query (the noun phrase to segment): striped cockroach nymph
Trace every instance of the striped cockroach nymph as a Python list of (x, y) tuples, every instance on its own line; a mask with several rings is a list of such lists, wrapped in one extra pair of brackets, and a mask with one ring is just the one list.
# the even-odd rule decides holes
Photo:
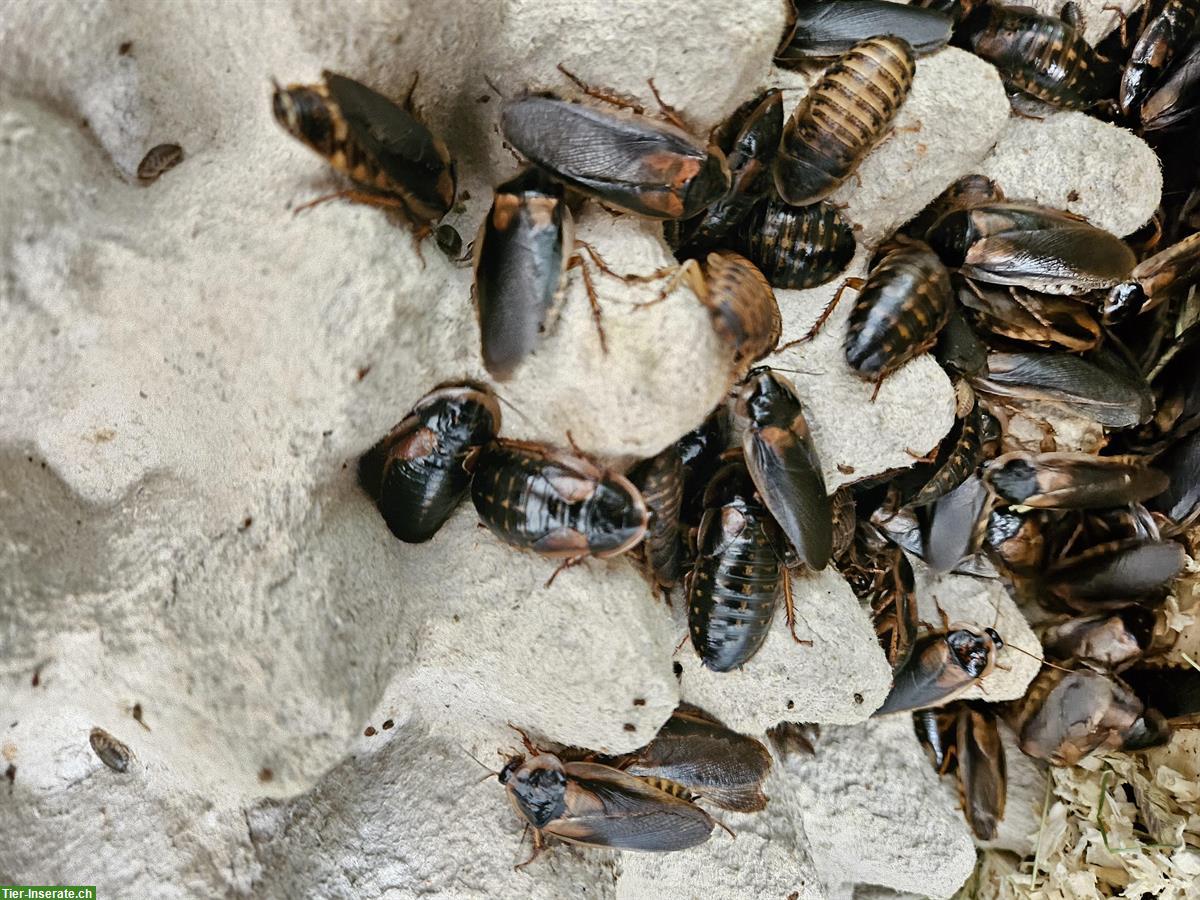
[(423, 234), (450, 210), (456, 194), (455, 168), (446, 145), (402, 106), (355, 80), (325, 70), (322, 84), (281, 86), (275, 81), (272, 105), (275, 118), (288, 133), (327, 159), (331, 166), (354, 182), (354, 188), (326, 195), (297, 208), (296, 212), (329, 199), (344, 197), (369, 204), (396, 209), (405, 215)]
[(873, 147), (883, 138), (911, 89), (916, 64), (912, 48), (901, 38), (888, 35), (871, 38), (854, 45), (830, 67), (797, 106), (785, 128), (774, 171), (778, 194), (788, 203), (801, 207), (823, 199), (835, 191), (856, 169)]
[(807, 289), (830, 281), (848, 266), (857, 248), (852, 228), (836, 207), (826, 201), (798, 208), (771, 198), (760, 203), (743, 221), (738, 233), (738, 248), (761, 270), (773, 287), (784, 289)]

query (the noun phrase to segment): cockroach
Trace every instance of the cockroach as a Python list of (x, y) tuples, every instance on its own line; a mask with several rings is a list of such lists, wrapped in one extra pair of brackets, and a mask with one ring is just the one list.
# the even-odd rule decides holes
[(1042, 633), (1043, 652), (1052, 659), (1065, 660), (1075, 659), (1091, 667), (1118, 673), (1141, 660), (1153, 643), (1156, 621), (1155, 613), (1142, 607), (1131, 607), (1114, 613), (1073, 617), (1049, 626)]
[(642, 540), (647, 530), (648, 511), (639, 490), (624, 476), (604, 470), (577, 452), (573, 454), (540, 444), (498, 439), (481, 450), (471, 482), (472, 499), (482, 522), (505, 543), (553, 558), (564, 558), (568, 566), (589, 556), (608, 558), (629, 550)]
[(782, 330), (782, 320), (773, 290), (761, 271), (749, 260), (737, 253), (723, 250), (709, 253), (703, 262), (696, 259), (686, 260), (676, 271), (663, 295), (667, 295), (680, 280), (686, 283), (710, 313), (714, 329), (724, 344), (733, 351), (735, 372), (741, 373), (752, 363), (771, 353), (777, 346)]
[(1056, 561), (1046, 573), (1046, 588), (1073, 608), (1088, 611), (1101, 608), (1128, 605), (1165, 590), (1181, 572), (1187, 556), (1180, 545), (1172, 542), (1141, 541), (1134, 539), (1096, 546), (1076, 556)]
[(919, 741), (929, 756), (932, 766), (939, 775), (948, 774), (954, 770), (957, 760), (957, 728), (959, 707), (965, 704), (958, 702), (935, 708), (917, 710), (912, 713), (914, 728)]
[(452, 513), (468, 489), (471, 478), (467, 464), (499, 431), (502, 417), (495, 396), (485, 387), (468, 382), (440, 386), (421, 399), (403, 420), (361, 458), (358, 465), (359, 484), (375, 502), (390, 531), (403, 542), (420, 543), (431, 539)]
[(1164, 131), (1179, 128), (1193, 124), (1200, 111), (1200, 43), (1196, 43), (1169, 73), (1166, 79), (1141, 106), (1142, 127), (1144, 131)]
[(985, 545), (992, 559), (1010, 573), (1018, 575), (1029, 575), (1041, 568), (1045, 555), (1045, 538), (1041, 524), (1041, 513), (1036, 510), (1015, 511), (1009, 507), (992, 511), (985, 534)]
[(434, 233), (435, 241), (440, 249), (451, 261), (458, 261), (463, 248), (463, 241), (461, 235), (453, 226), (443, 223), (436, 228)]
[(940, 497), (930, 505), (917, 511), (921, 519), (925, 561), (934, 572), (944, 573), (959, 568), (964, 560), (975, 554), (982, 544), (992, 500), (987, 487), (978, 475), (971, 475), (954, 489)]
[(1007, 789), (1006, 758), (995, 714), (983, 704), (964, 703), (958, 711), (956, 727), (956, 751), (960, 804), (967, 822), (978, 839), (986, 841), (995, 839), (999, 823), (1004, 817)]
[(730, 187), (730, 173), (724, 156), (716, 146), (705, 147), (680, 128), (642, 116), (619, 115), (551, 96), (531, 95), (505, 101), (500, 124), (506, 140), (526, 158), (572, 188), (626, 211), (654, 219), (688, 219), (724, 196)]
[(844, 346), (847, 363), (858, 375), (879, 385), (886, 376), (934, 345), (954, 306), (950, 276), (936, 255), (922, 242), (907, 239), (883, 248), (883, 257), (872, 268), (866, 280), (854, 278), (846, 280), (806, 337), (811, 337), (821, 326), (838, 302), (846, 287), (859, 291), (850, 315)]
[(786, 571), (782, 564), (779, 548), (783, 537), (766, 508), (755, 497), (754, 486), (743, 463), (729, 463), (714, 478), (705, 493), (705, 512), (698, 530), (696, 562), (686, 580), (689, 636), (704, 666), (719, 673), (742, 666), (754, 656), (767, 637), (782, 588), (786, 596), (789, 628), (795, 628)]
[(288, 133), (327, 159), (333, 168), (351, 179), (356, 187), (310, 201), (298, 210), (340, 196), (366, 203), (400, 210), (423, 232), (429, 231), (429, 224), (442, 218), (454, 204), (457, 183), (454, 164), (446, 145), (404, 108), (358, 81), (324, 70), (322, 84), (274, 86), (273, 115)]
[(677, 583), (684, 564), (685, 550), (680, 518), (684, 486), (684, 465), (676, 445), (671, 445), (655, 456), (637, 464), (628, 474), (629, 479), (640, 491), (648, 511), (648, 521), (645, 539), (638, 549), (653, 585), (659, 589), (668, 589)]
[(956, 308), (952, 311), (945, 327), (939, 332), (936, 344), (932, 352), (943, 368), (970, 377), (986, 375), (988, 351), (987, 347), (968, 323), (960, 310)]
[(814, 60), (836, 58), (864, 40), (884, 35), (891, 35), (904, 40), (916, 55), (925, 55), (936, 51), (948, 43), (953, 22), (949, 16), (940, 11), (879, 0), (822, 0), (822, 2), (802, 2), (794, 5), (795, 21), (775, 55), (777, 65), (788, 67)]
[(544, 849), (547, 836), (579, 845), (638, 851), (663, 852), (686, 849), (706, 842), (717, 822), (697, 805), (616, 768), (592, 762), (565, 761), (553, 753), (542, 752), (528, 758), (519, 754), (508, 759), (498, 776), (516, 810), (534, 830), (534, 852), (527, 864)]
[(1123, 73), (1118, 98), (1120, 110), (1126, 115), (1133, 115), (1138, 111), (1178, 52), (1190, 39), (1200, 14), (1200, 4), (1193, 0), (1169, 0), (1146, 25), (1132, 51)]
[(972, 6), (975, 0), (927, 0), (914, 0), (912, 6), (938, 11), (951, 18), (955, 24), (964, 16), (964, 7)]
[(985, 447), (999, 437), (999, 424), (976, 403), (966, 417), (958, 420), (949, 435), (942, 441), (932, 464), (933, 471), (927, 482), (906, 505), (913, 507), (918, 507), (934, 502), (960, 485), (970, 476), (985, 458)]
[(782, 721), (767, 729), (766, 736), (777, 757), (783, 760), (801, 754), (816, 756), (815, 746), (820, 734), (820, 726), (815, 724)]
[(961, 306), (969, 310), (974, 321), (992, 333), (1020, 341), (1046, 347), (1060, 347), (1067, 350), (1082, 352), (1096, 347), (1102, 338), (1100, 324), (1085, 303), (1071, 298), (1036, 293), (1011, 286), (1003, 287), (981, 285), (965, 280), (957, 293)]
[(729, 427), (727, 408), (723, 402), (716, 407), (701, 425), (681, 437), (674, 445), (683, 465), (683, 497), (681, 507), (681, 521), (691, 526), (698, 525), (703, 513), (705, 489), (721, 465), (721, 456), (727, 447)]
[(1129, 280), (1111, 289), (1103, 305), (1103, 315), (1106, 323), (1121, 321), (1131, 314), (1147, 312), (1157, 307), (1172, 294), (1183, 292), (1200, 281), (1200, 231), (1144, 260), (1131, 271)]
[(574, 243), (573, 219), (564, 201), (564, 189), (541, 171), (531, 168), (496, 188), (493, 204), (479, 231), (474, 248), (474, 297), (479, 319), (484, 364), (492, 377), (505, 381), (536, 346), (539, 337), (549, 326), (556, 300), (560, 299)]
[(1026, 7), (981, 3), (956, 28), (955, 36), (980, 57), (996, 66), (1007, 86), (1061, 109), (1085, 109), (1113, 96), (1118, 74), (1117, 66), (1099, 55), (1082, 37), (1071, 22), (1045, 15)]
[(917, 638), (908, 661), (894, 673), (892, 689), (881, 707), (874, 712), (873, 716), (939, 706), (955, 699), (990, 673), (995, 665), (997, 652), (1004, 647), (1004, 642), (994, 628), (978, 629), (974, 626), (960, 624), (943, 631), (929, 632)]
[(991, 353), (988, 358), (988, 371), (985, 377), (977, 376), (970, 381), (976, 390), (986, 394), (1026, 401), (1050, 402), (1065, 407), (1072, 413), (1114, 428), (1129, 427), (1147, 421), (1153, 413), (1153, 397), (1144, 379), (1102, 367), (1087, 359), (1061, 352), (1030, 351), (1015, 353)]
[(705, 711), (686, 703), (679, 706), (649, 744), (620, 758), (618, 765), (625, 772), (670, 790), (668, 786), (681, 786), (691, 795), (726, 809), (741, 812), (754, 812), (766, 808), (767, 798), (762, 791), (762, 784), (771, 766), (771, 757), (762, 743), (751, 737), (732, 731)]
[(995, 284), (1014, 285), (1049, 294), (1080, 294), (1091, 290), (1109, 288), (1126, 280), (1137, 262), (1133, 252), (1124, 241), (1072, 214), (1028, 203), (1002, 202), (949, 211), (929, 229), (926, 239), (946, 264), (972, 279)]
[(155, 146), (147, 152), (137, 168), (137, 179), (144, 184), (152, 183), (183, 160), (183, 150), (180, 145), (171, 143), (164, 143)]
[(742, 105), (715, 134), (714, 141), (725, 154), (731, 175), (729, 192), (694, 219), (681, 225), (677, 243), (681, 245), (680, 256), (695, 256), (717, 247), (746, 216), (758, 201), (773, 188), (772, 165), (778, 149), (783, 127), (782, 91), (772, 89)]
[(1162, 472), (1148, 467), (1143, 460), (1133, 457), (1102, 457), (1076, 452), (1034, 454), (1017, 450), (997, 458), (986, 465), (984, 478), (994, 491), (1007, 502), (1040, 508), (1073, 509), (1101, 508), (1137, 502), (1160, 494), (1168, 486), (1168, 479)]
[[(928, 528), (929, 518), (927, 514), (918, 515), (919, 511), (906, 506), (896, 510), (881, 508), (872, 515), (872, 522), (895, 544), (911, 556), (926, 561), (927, 553), (923, 531)], [(986, 556), (980, 552), (974, 552), (959, 559), (949, 571), (953, 573), (994, 579), (999, 573)], [(972, 531), (972, 543), (978, 541)]]
[(920, 240), (926, 240), (927, 233), (937, 221), (950, 212), (998, 202), (1003, 202), (1005, 198), (1003, 192), (994, 181), (980, 174), (970, 174), (961, 177), (954, 182), (912, 219), (901, 228), (901, 233)]
[(788, 203), (799, 207), (826, 198), (846, 180), (883, 136), (911, 90), (916, 61), (911, 47), (901, 38), (881, 35), (855, 44), (827, 70), (799, 103), (786, 126), (774, 171), (778, 194)]
[(1187, 437), (1173, 445), (1156, 463), (1169, 477), (1168, 487), (1148, 502), (1153, 508), (1166, 514), (1180, 531), (1190, 527), (1200, 513), (1200, 431), (1195, 431)]
[(1162, 717), (1144, 716), (1144, 705), (1128, 686), (1115, 677), (1086, 669), (1067, 671), (1057, 668), (1043, 667), (1022, 699), (1007, 705), (1009, 723), (1018, 736), (1020, 749), (1028, 756), (1059, 766), (1071, 766), (1098, 749), (1131, 749), (1149, 746), (1165, 737), (1159, 725)]
[(95, 726), (89, 733), (89, 742), (94, 752), (107, 767), (119, 773), (126, 773), (133, 757), (132, 752), (128, 746), (105, 730)]
[(889, 543), (872, 523), (860, 520), (854, 540), (848, 552), (838, 560), (838, 569), (859, 600), (869, 604), (876, 635), (894, 672), (908, 661), (915, 641), (918, 628), (918, 617), (913, 570), (910, 562), (899, 547)]
[(759, 367), (749, 373), (738, 392), (735, 414), (749, 421), (743, 435), (743, 451), (748, 471), (762, 500), (805, 565), (816, 572), (826, 567), (832, 554), (832, 511), (818, 457), (794, 385), (767, 367)]
[(739, 247), (754, 264), (758, 266), (774, 287), (785, 289), (807, 289), (827, 282), (845, 270), (853, 257), (857, 246), (851, 227), (835, 206), (824, 201), (797, 208), (769, 198), (760, 204), (744, 221), (739, 233)]

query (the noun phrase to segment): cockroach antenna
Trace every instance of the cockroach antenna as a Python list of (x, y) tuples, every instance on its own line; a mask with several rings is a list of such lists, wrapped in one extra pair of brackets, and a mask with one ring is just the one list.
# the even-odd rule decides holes
[(465, 748), (460, 746), (460, 750), (480, 766), (490, 773), (475, 783), (478, 784), (493, 777), (499, 777), (499, 772), (492, 769), (481, 761)]
[(797, 374), (816, 377), (823, 376), (828, 373), (821, 371), (815, 371), (785, 368), (777, 366), (772, 365), (768, 366), (772, 371), (789, 373), (790, 374)]
[(1017, 651), (1036, 660), (1045, 665), (1058, 670), (1070, 673), (1072, 670), (1048, 661), (1043, 657), (1030, 652), (1011, 643), (1006, 643), (1006, 647)]
[(492, 392), (498, 400), (515, 413), (525, 422), (532, 424), (532, 420), (527, 416), (515, 405), (501, 394), (493, 386)]

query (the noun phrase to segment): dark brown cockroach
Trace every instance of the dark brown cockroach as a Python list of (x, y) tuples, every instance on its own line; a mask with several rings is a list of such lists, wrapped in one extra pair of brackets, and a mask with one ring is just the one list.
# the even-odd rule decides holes
[(832, 554), (832, 511), (818, 457), (794, 385), (765, 366), (749, 372), (737, 394), (735, 414), (748, 422), (743, 435), (743, 451), (747, 468), (759, 495), (802, 562), (812, 570), (824, 570)]
[(985, 458), (985, 447), (999, 436), (999, 424), (977, 402), (965, 417), (958, 420), (949, 435), (941, 442), (932, 465), (932, 473), (926, 483), (906, 505), (912, 507), (918, 507), (934, 502), (960, 485), (972, 474)]
[(917, 710), (912, 713), (914, 728), (919, 741), (926, 751), (933, 767), (939, 775), (948, 774), (954, 770), (957, 762), (957, 728), (959, 709), (964, 703), (956, 702), (941, 707)]
[(1191, 435), (1176, 443), (1161, 457), (1156, 461), (1156, 465), (1169, 476), (1169, 484), (1165, 490), (1148, 502), (1153, 508), (1166, 514), (1175, 524), (1175, 529), (1182, 530), (1192, 526), (1200, 512), (1200, 431), (1195, 431)]
[(1133, 457), (1100, 457), (1085, 453), (1047, 453), (1037, 454), (1018, 451), (999, 456), (985, 467), (985, 480), (1001, 498), (1009, 502), (1038, 508), (1081, 509), (1117, 506), (1141, 501), (1160, 493), (1168, 486), (1167, 478), (1162, 472), (1148, 467), (1143, 460)]
[(686, 580), (689, 634), (703, 665), (714, 671), (729, 671), (747, 663), (765, 642), (782, 589), (787, 597), (788, 628), (795, 628), (786, 573), (779, 554), (783, 538), (766, 508), (755, 497), (754, 486), (743, 463), (730, 463), (716, 475), (706, 491), (704, 515), (698, 530), (696, 561)]
[(772, 89), (742, 105), (715, 133), (714, 142), (726, 155), (731, 175), (730, 187), (727, 194), (694, 219), (681, 223), (672, 243), (679, 248), (679, 257), (697, 256), (716, 248), (745, 217), (760, 199), (773, 189), (772, 167), (783, 129), (782, 91)]
[(950, 572), (962, 566), (963, 561), (974, 555), (982, 545), (992, 501), (988, 488), (979, 476), (973, 474), (948, 493), (940, 497), (932, 504), (917, 511), (921, 521), (925, 560), (931, 569), (940, 573)]
[(692, 527), (698, 525), (703, 514), (705, 489), (721, 465), (721, 456), (728, 444), (729, 424), (727, 406), (723, 403), (718, 405), (703, 423), (676, 441), (675, 446), (684, 468), (683, 479), (683, 498), (681, 506), (681, 521)]
[(364, 84), (325, 70), (322, 85), (274, 85), (273, 110), (276, 120), (294, 137), (327, 159), (334, 169), (350, 178), (357, 188), (338, 192), (312, 201), (299, 209), (336, 197), (346, 197), (361, 202), (398, 209), (423, 232), (452, 208), (456, 192), (455, 168), (445, 144), (403, 108)]
[(1045, 538), (1042, 528), (1042, 513), (1036, 510), (1027, 510), (1020, 512), (1007, 507), (991, 512), (985, 535), (985, 546), (992, 560), (1011, 575), (1027, 576), (1041, 569), (1045, 556)]
[(180, 145), (171, 143), (158, 144), (147, 152), (137, 168), (137, 179), (143, 184), (149, 184), (155, 181), (162, 175), (179, 164), (183, 159), (183, 150)]
[(832, 204), (821, 202), (802, 207), (794, 207), (775, 200), (767, 200), (762, 203), (743, 221), (739, 236), (739, 249), (760, 268), (774, 287), (785, 289), (807, 289), (827, 282), (846, 269), (854, 255), (857, 245), (850, 225)]
[(661, 590), (668, 589), (678, 582), (684, 564), (685, 548), (680, 519), (684, 485), (684, 465), (676, 445), (671, 445), (655, 456), (639, 463), (628, 473), (629, 479), (640, 491), (648, 511), (648, 524), (644, 541), (636, 550), (654, 587)]
[(505, 101), (500, 124), (506, 140), (523, 156), (575, 190), (635, 214), (658, 219), (684, 219), (692, 217), (728, 193), (731, 176), (724, 156), (716, 146), (704, 146), (678, 127), (643, 116), (618, 114), (550, 96), (532, 95)]
[(545, 445), (499, 439), (484, 448), (478, 458), (471, 484), (472, 499), (482, 522), (505, 543), (550, 557), (565, 558), (567, 565), (590, 556), (606, 558), (620, 554), (639, 543), (647, 531), (648, 511), (638, 489), (624, 476), (604, 470), (582, 455), (569, 453)]
[(1072, 214), (1028, 203), (1002, 202), (954, 210), (942, 216), (927, 232), (927, 241), (947, 265), (978, 281), (1023, 287), (1050, 294), (1080, 294), (1092, 290), (1109, 288), (1126, 280), (1137, 262), (1133, 252), (1124, 241)]
[(1085, 109), (1113, 96), (1119, 71), (1116, 65), (1100, 56), (1067, 21), (1042, 14), (1026, 7), (981, 3), (964, 19), (956, 30), (955, 36), (980, 57), (996, 66), (1007, 86), (1062, 109)]
[(773, 290), (761, 271), (745, 257), (730, 251), (713, 251), (702, 262), (696, 259), (686, 260), (673, 275), (664, 295), (670, 292), (680, 280), (687, 284), (710, 313), (714, 329), (723, 342), (733, 351), (735, 372), (740, 374), (752, 363), (771, 353), (777, 346), (782, 330), (782, 320)]
[(911, 90), (916, 61), (911, 47), (901, 38), (881, 35), (855, 44), (827, 70), (799, 103), (786, 126), (774, 171), (778, 194), (791, 205), (802, 206), (824, 199), (846, 180), (883, 136)]
[(1200, 13), (1200, 4), (1193, 0), (1169, 0), (1159, 12), (1148, 21), (1132, 51), (1123, 73), (1118, 98), (1120, 110), (1126, 115), (1136, 114), (1178, 52), (1190, 39)]
[(960, 802), (965, 818), (978, 839), (987, 841), (996, 838), (999, 823), (1004, 817), (1007, 789), (1006, 756), (999, 732), (997, 718), (990, 708), (982, 704), (966, 703), (959, 708), (956, 726), (956, 753)]
[(1162, 740), (1161, 716), (1146, 715), (1142, 701), (1119, 679), (1087, 669), (1068, 671), (1043, 666), (1022, 699), (1007, 705), (1007, 720), (1018, 736), (1020, 749), (1028, 756), (1059, 766), (1071, 766), (1094, 751), (1102, 749), (1133, 749), (1151, 745)]
[(767, 730), (766, 735), (775, 753), (781, 760), (801, 754), (812, 756), (816, 754), (815, 745), (820, 734), (819, 725), (784, 721), (778, 723)]
[(1131, 271), (1130, 280), (1111, 289), (1103, 306), (1105, 323), (1120, 321), (1132, 314), (1147, 312), (1157, 307), (1171, 295), (1183, 292), (1200, 281), (1200, 231), (1144, 260)]
[(1151, 646), (1155, 635), (1156, 613), (1138, 606), (1112, 613), (1073, 617), (1049, 626), (1042, 633), (1042, 646), (1047, 657), (1063, 661), (1075, 659), (1093, 668), (1118, 673), (1141, 660)]
[(528, 863), (544, 849), (547, 836), (584, 846), (653, 852), (681, 850), (706, 842), (717, 822), (706, 812), (686, 798), (676, 796), (642, 779), (598, 762), (565, 761), (553, 753), (542, 752), (528, 758), (519, 754), (508, 759), (498, 776), (516, 810), (534, 830), (534, 852)]
[(479, 319), (484, 364), (491, 376), (505, 381), (534, 348), (549, 325), (556, 301), (560, 298), (574, 243), (572, 217), (564, 201), (564, 189), (539, 170), (531, 168), (496, 188), (493, 204), (480, 228), (475, 244), (473, 294)]
[(838, 560), (838, 569), (859, 600), (869, 604), (876, 635), (894, 672), (907, 662), (915, 642), (918, 626), (918, 615), (912, 566), (900, 548), (888, 542), (875, 525), (866, 521), (859, 521), (854, 541), (846, 554)]
[(1088, 305), (1075, 299), (1027, 291), (1011, 286), (1004, 287), (979, 285), (965, 279), (958, 292), (959, 304), (970, 311), (972, 319), (981, 327), (997, 335), (1032, 344), (1081, 352), (1096, 347), (1101, 340), (1101, 327)]
[(620, 758), (618, 765), (624, 772), (663, 787), (670, 785), (682, 787), (691, 795), (726, 809), (741, 812), (754, 812), (766, 808), (767, 798), (762, 792), (762, 783), (771, 766), (771, 757), (764, 745), (754, 738), (732, 731), (705, 711), (686, 703), (680, 705), (649, 744)]
[(932, 352), (943, 368), (971, 378), (986, 375), (988, 351), (986, 346), (966, 320), (961, 311), (953, 309), (945, 327), (939, 332), (937, 342)]
[(1019, 400), (1047, 402), (1064, 407), (1074, 414), (1114, 428), (1129, 427), (1147, 421), (1153, 414), (1154, 400), (1144, 378), (1102, 367), (1090, 360), (1061, 352), (1029, 351), (1016, 353), (993, 353), (988, 356), (988, 374), (972, 378), (972, 386), (982, 393)]
[[(925, 561), (927, 553), (923, 531), (929, 527), (929, 516), (906, 506), (893, 511), (883, 506), (872, 515), (871, 521), (879, 527), (889, 539), (909, 555)], [(977, 577), (992, 578), (999, 577), (996, 568), (982, 552), (975, 552), (958, 560), (949, 571), (955, 574), (963, 574)]]
[(1172, 542), (1141, 541), (1134, 539), (1095, 546), (1075, 556), (1056, 561), (1046, 572), (1045, 583), (1048, 591), (1076, 610), (1089, 611), (1125, 606), (1155, 595), (1161, 595), (1183, 569), (1187, 557), (1182, 546)]
[(939, 706), (955, 699), (990, 673), (995, 665), (997, 652), (1005, 645), (1000, 636), (993, 628), (978, 629), (974, 626), (960, 624), (943, 631), (930, 632), (917, 637), (908, 661), (894, 673), (892, 689), (881, 707), (874, 712), (873, 716)]
[(358, 466), (359, 483), (376, 504), (391, 532), (402, 541), (418, 543), (430, 540), (450, 516), (470, 486), (471, 476), (467, 468), (469, 460), (499, 433), (502, 418), (496, 398), (487, 388), (470, 383), (439, 386), (420, 400), (400, 423), (360, 459)]
[(994, 181), (980, 174), (969, 174), (959, 178), (948, 187), (923, 210), (900, 229), (902, 233), (919, 240), (925, 240), (929, 230), (937, 221), (950, 212), (1003, 201), (1005, 197), (1002, 191)]
[(1141, 106), (1142, 127), (1144, 131), (1164, 131), (1190, 126), (1200, 114), (1200, 42), (1193, 45), (1168, 74), (1166, 79)]
[(861, 41), (883, 35), (890, 35), (903, 39), (918, 56), (931, 53), (946, 45), (950, 38), (953, 19), (939, 11), (878, 0), (823, 0), (795, 4), (793, 24), (775, 55), (776, 64), (788, 67), (819, 59), (830, 59), (845, 53)]
[(128, 746), (108, 732), (98, 727), (94, 727), (89, 734), (89, 742), (94, 752), (107, 767), (119, 773), (126, 773), (133, 758), (132, 752)]
[(461, 235), (453, 226), (443, 223), (436, 228), (434, 232), (435, 241), (439, 249), (452, 261), (460, 261), (463, 247), (463, 241)]

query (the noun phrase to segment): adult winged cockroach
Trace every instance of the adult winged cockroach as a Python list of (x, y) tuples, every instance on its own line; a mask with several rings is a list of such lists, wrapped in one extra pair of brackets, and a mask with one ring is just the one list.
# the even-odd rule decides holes
[(930, 632), (918, 637), (908, 660), (894, 675), (892, 688), (882, 706), (874, 712), (874, 716), (939, 706), (955, 699), (991, 672), (995, 665), (997, 651), (1003, 648), (1004, 642), (993, 628), (978, 629), (969, 625), (955, 625), (946, 630)]
[(1040, 508), (1081, 509), (1117, 506), (1141, 501), (1160, 493), (1168, 486), (1168, 479), (1162, 472), (1148, 467), (1142, 459), (1130, 457), (1100, 457), (1084, 453), (1051, 453), (1035, 454), (1018, 451), (998, 457), (987, 465), (984, 479), (1007, 502)]
[(932, 53), (949, 42), (953, 22), (949, 16), (940, 11), (879, 0), (824, 0), (824, 2), (804, 2), (795, 4), (793, 24), (776, 53), (775, 60), (778, 65), (792, 66), (814, 60), (832, 58), (844, 53), (861, 41), (883, 35), (893, 35), (906, 41), (917, 55)]

